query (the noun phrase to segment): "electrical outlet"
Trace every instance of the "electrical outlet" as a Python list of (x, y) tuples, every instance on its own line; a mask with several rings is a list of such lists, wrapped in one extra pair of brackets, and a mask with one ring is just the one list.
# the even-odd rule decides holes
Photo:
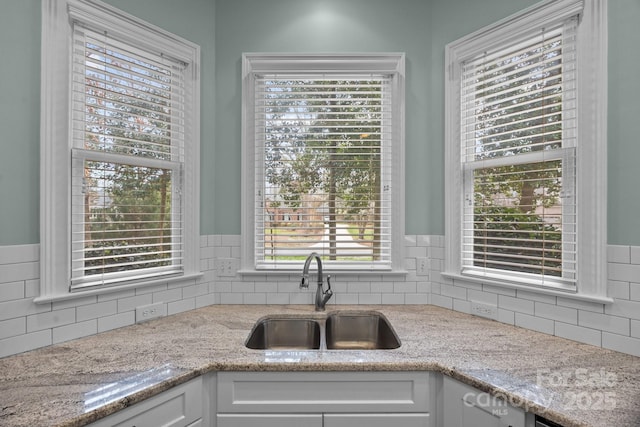
[(222, 277), (234, 277), (236, 274), (238, 268), (237, 264), (237, 260), (233, 258), (217, 258), (217, 276)]
[(166, 304), (162, 303), (153, 304), (142, 306), (136, 308), (136, 323), (144, 322), (155, 318), (162, 317), (167, 315), (167, 308)]
[(420, 257), (416, 258), (416, 275), (423, 276), (424, 276), (428, 275), (429, 271), (429, 266), (428, 259), (425, 257)]
[(497, 306), (489, 304), (482, 303), (471, 301), (471, 314), (495, 320), (497, 320)]

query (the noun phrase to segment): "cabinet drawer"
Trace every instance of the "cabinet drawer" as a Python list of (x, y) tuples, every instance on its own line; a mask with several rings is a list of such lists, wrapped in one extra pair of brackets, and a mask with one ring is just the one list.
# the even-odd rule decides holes
[(396, 427), (429, 427), (429, 414), (421, 413), (423, 414), (324, 414), (324, 427), (387, 427), (391, 426)]
[(100, 420), (90, 425), (92, 427), (123, 427), (127, 426), (146, 427), (156, 427), (160, 426), (171, 427), (185, 427), (201, 418), (203, 414), (202, 380), (200, 377), (183, 384), (179, 385), (164, 392)]
[(323, 419), (321, 414), (217, 414), (217, 427), (323, 427)]
[(333, 413), (360, 412), (369, 413), (428, 412), (429, 400), (428, 382), (429, 374), (425, 372), (220, 372), (218, 376), (217, 397), (218, 413), (299, 413), (308, 412)]

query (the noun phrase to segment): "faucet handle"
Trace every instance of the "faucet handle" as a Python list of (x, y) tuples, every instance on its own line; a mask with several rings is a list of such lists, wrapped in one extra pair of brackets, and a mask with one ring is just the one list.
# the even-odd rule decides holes
[(330, 293), (332, 294), (331, 288), (331, 284), (330, 282), (331, 276), (329, 275), (327, 275), (327, 291), (324, 293)]

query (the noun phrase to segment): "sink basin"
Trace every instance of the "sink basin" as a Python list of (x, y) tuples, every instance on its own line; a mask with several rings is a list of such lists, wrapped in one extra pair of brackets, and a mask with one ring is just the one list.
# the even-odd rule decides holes
[(266, 318), (258, 321), (254, 326), (246, 343), (246, 347), (253, 349), (284, 349), (288, 350), (303, 349), (319, 349), (321, 341), (321, 329), (319, 323), (314, 320), (299, 318)]
[(339, 312), (331, 314), (327, 317), (325, 325), (326, 335), (326, 345), (327, 349), (358, 349), (362, 350), (375, 349), (394, 349), (400, 347), (400, 341), (387, 319), (381, 313), (361, 312), (348, 312), (341, 313)]
[(288, 317), (280, 315), (271, 315), (258, 320), (254, 326), (245, 344), (249, 349), (266, 350), (385, 350), (399, 348), (401, 344), (399, 339), (389, 322), (383, 314), (373, 311), (338, 311), (330, 313), (316, 314), (312, 317)]

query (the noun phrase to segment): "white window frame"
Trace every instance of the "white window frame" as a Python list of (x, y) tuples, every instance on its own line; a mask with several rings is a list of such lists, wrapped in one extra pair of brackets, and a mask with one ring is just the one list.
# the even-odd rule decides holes
[[(200, 50), (199, 46), (97, 0), (42, 0), (41, 67), (41, 114), (40, 241), (40, 294), (34, 301), (38, 303), (69, 299), (119, 290), (175, 281), (189, 280), (200, 276), (199, 243), (199, 189), (200, 109)], [(71, 154), (72, 147), (71, 128), (71, 47), (74, 20), (100, 31), (104, 30), (143, 49), (157, 52), (187, 64), (186, 89), (188, 99), (185, 111), (189, 118), (185, 133), (184, 190), (182, 195), (184, 199), (184, 274), (173, 277), (131, 281), (121, 285), (70, 292), (71, 266)]]
[(359, 53), (337, 54), (293, 54), (271, 53), (243, 53), (242, 80), (242, 230), (241, 275), (265, 275), (276, 273), (299, 272), (299, 270), (275, 269), (256, 269), (255, 250), (255, 166), (254, 97), (255, 77), (260, 73), (350, 73), (359, 74), (366, 73), (389, 74), (393, 76), (393, 99), (392, 148), (393, 152), (392, 179), (392, 216), (393, 221), (391, 251), (391, 265), (389, 269), (373, 269), (349, 267), (339, 268), (340, 274), (345, 275), (353, 274), (360, 275), (373, 274), (377, 275), (406, 274), (404, 263), (404, 229), (405, 225), (404, 172), (404, 153), (405, 57), (404, 53)]
[[(519, 289), (603, 303), (613, 302), (606, 294), (607, 279), (606, 260), (607, 159), (606, 155), (607, 137), (607, 0), (546, 0), (447, 45), (445, 52), (445, 257), (443, 276), (456, 281), (477, 283)], [(573, 289), (534, 284), (519, 280), (510, 275), (479, 278), (462, 273), (462, 218), (464, 198), (462, 168), (460, 157), (460, 92), (461, 64), (467, 59), (531, 32), (576, 15), (580, 18), (577, 35), (577, 107), (578, 133), (576, 191), (578, 221), (577, 232), (577, 286)]]

